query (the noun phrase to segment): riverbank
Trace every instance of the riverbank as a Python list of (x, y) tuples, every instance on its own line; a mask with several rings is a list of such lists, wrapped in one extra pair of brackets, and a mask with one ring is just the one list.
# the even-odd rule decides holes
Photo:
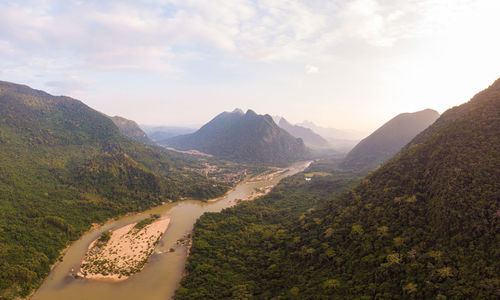
[[(176, 201), (155, 207), (143, 212), (130, 213), (118, 218), (112, 218), (86, 233), (78, 240), (72, 243), (61, 262), (55, 266), (51, 273), (32, 297), (33, 300), (70, 299), (76, 300), (99, 299), (118, 299), (127, 300), (144, 299), (159, 300), (170, 299), (174, 294), (185, 270), (185, 264), (191, 236), (189, 235), (197, 219), (205, 212), (219, 212), (224, 209), (235, 205), (240, 199), (244, 199), (277, 184), (282, 178), (295, 174), (307, 168), (309, 161), (295, 163), (288, 167), (289, 171), (274, 177), (272, 181), (249, 182), (241, 183), (233, 187), (226, 197), (214, 202), (195, 200)], [(147, 218), (151, 215), (170, 216), (172, 221), (167, 230), (154, 250), (154, 254), (150, 257), (142, 270), (128, 279), (117, 282), (110, 280), (93, 280), (81, 278), (74, 278), (74, 272), (78, 270), (91, 243), (100, 237), (103, 232), (120, 228)], [(268, 175), (278, 170), (266, 171)], [(266, 175), (262, 172), (256, 176)], [(183, 243), (177, 243), (182, 239)]]
[(135, 273), (140, 272), (153, 252), (156, 245), (168, 227), (170, 222), (170, 218), (162, 218), (142, 226), (147, 219), (121, 227), (115, 230), (105, 232), (97, 239), (90, 244), (81, 265), (80, 270), (77, 275), (89, 279), (112, 281), (121, 281), (128, 278)]
[(250, 183), (254, 182), (265, 181), (269, 181), (273, 179), (278, 176), (290, 171), (290, 169), (288, 168), (283, 168), (273, 167), (271, 169), (260, 174), (258, 174), (248, 179), (246, 182)]

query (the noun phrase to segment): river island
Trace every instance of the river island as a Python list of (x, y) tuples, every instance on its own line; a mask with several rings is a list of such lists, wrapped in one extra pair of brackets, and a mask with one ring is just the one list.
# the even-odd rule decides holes
[(77, 275), (84, 278), (114, 281), (121, 281), (128, 278), (135, 273), (140, 272), (153, 252), (155, 247), (168, 227), (171, 218), (162, 218), (158, 215), (151, 215), (150, 217), (138, 222), (126, 225), (115, 230), (103, 232), (100, 237), (95, 240), (90, 244), (81, 264), (80, 270)]

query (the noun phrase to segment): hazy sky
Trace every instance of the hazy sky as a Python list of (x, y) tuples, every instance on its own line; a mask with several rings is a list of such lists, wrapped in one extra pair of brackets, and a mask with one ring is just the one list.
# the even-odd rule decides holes
[(371, 131), (398, 113), (433, 108), (440, 112), (466, 101), (500, 77), (500, 0), (350, 0), (346, 1), (228, 0), (118, 0), (114, 1), (92, 0), (81, 1), (59, 0), (0, 0), (0, 80), (22, 83), (59, 95), (70, 95), (109, 115), (120, 115), (144, 124), (187, 125), (204, 123), (220, 112), (238, 107), (286, 117), (290, 122), (300, 122), (307, 119), (324, 126)]

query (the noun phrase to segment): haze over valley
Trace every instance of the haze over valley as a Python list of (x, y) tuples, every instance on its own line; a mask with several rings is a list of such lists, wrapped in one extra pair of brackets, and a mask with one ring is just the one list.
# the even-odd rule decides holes
[(55, 1), (4, 1), (0, 3), (0, 299), (500, 299), (500, 62), (496, 28), (500, 28), (499, 1), (482, 0), (445, 2), (432, 0), (402, 1), (359, 0), (347, 1)]

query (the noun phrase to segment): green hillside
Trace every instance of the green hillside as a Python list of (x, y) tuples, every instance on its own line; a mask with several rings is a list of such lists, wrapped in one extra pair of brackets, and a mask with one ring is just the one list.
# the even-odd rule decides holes
[(90, 108), (77, 100), (66, 97), (55, 97), (28, 87), (0, 81), (0, 296), (27, 295), (31, 289), (35, 288), (48, 273), (51, 264), (55, 262), (60, 252), (71, 241), (76, 239), (94, 223), (131, 211), (142, 210), (169, 200), (176, 200), (183, 196), (188, 197), (207, 198), (224, 193), (228, 187), (207, 179), (197, 173), (184, 170), (202, 165), (198, 161), (134, 141), (124, 136), (108, 117)]
[(306, 181), (303, 174), (299, 174), (282, 180), (268, 195), (253, 201), (246, 201), (232, 208), (225, 209), (220, 213), (205, 213), (195, 224), (193, 243), (186, 267), (188, 274), (181, 282), (181, 287), (177, 290), (175, 299), (238, 299), (269, 298), (273, 295), (281, 295), (282, 283), (287, 277), (288, 267), (292, 264), (284, 259), (288, 246), (300, 241), (300, 237), (293, 235), (290, 229), (296, 226), (296, 220), (303, 218), (306, 212), (314, 207), (319, 206), (332, 197), (347, 191), (360, 180), (348, 174), (327, 175), (323, 174), (307, 174), (311, 181)]
[(123, 134), (128, 137), (143, 143), (150, 144), (155, 144), (139, 126), (136, 122), (119, 116), (110, 117), (110, 118)]
[[(187, 264), (188, 275), (183, 280), (177, 295), (177, 299), (212, 298), (268, 299), (273, 298), (318, 299), (497, 299), (500, 295), (500, 125), (500, 79), (465, 104), (447, 111), (432, 125), (419, 135), (396, 156), (363, 180), (357, 187), (339, 197), (325, 192), (326, 186), (317, 186), (312, 190), (306, 185), (303, 190), (325, 204), (301, 216), (290, 221), (277, 218), (278, 224), (261, 221), (258, 212), (251, 219), (248, 204), (201, 218), (195, 227), (192, 254)], [(280, 193), (272, 192), (259, 211), (273, 210), (287, 203), (295, 203), (296, 187), (289, 184), (280, 187)], [(240, 259), (231, 252), (242, 253), (248, 259)], [(244, 274), (232, 277), (225, 274)], [(257, 262), (248, 257), (259, 257)]]

